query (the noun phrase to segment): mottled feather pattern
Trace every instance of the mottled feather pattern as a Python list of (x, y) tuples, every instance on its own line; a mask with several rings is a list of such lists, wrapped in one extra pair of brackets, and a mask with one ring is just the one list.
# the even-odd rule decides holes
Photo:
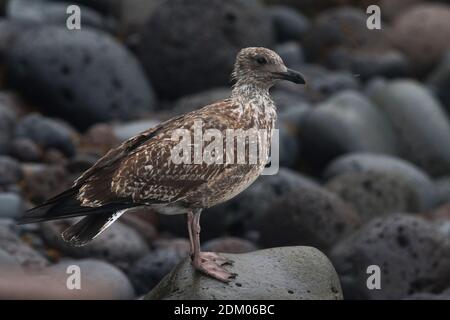
[[(260, 173), (264, 167), (264, 163), (252, 165), (238, 164), (175, 164), (171, 159), (171, 151), (179, 141), (172, 139), (173, 134), (176, 129), (187, 129), (192, 131), (196, 121), (202, 121), (202, 130), (216, 129), (222, 132), (224, 137), (226, 129), (265, 129), (272, 130), (276, 115), (273, 103), (269, 96), (265, 95), (257, 101), (251, 98), (244, 103), (232, 98), (204, 107), (163, 123), (123, 143), (100, 159), (95, 165), (76, 181), (80, 188), (78, 198), (84, 206), (99, 206), (117, 199), (126, 200), (147, 205), (155, 203), (168, 203), (179, 202), (191, 206), (208, 207), (228, 199), (244, 187), (248, 186)], [(236, 192), (230, 190), (229, 195), (224, 194), (224, 188), (234, 182)], [(264, 112), (265, 117), (257, 116)]]

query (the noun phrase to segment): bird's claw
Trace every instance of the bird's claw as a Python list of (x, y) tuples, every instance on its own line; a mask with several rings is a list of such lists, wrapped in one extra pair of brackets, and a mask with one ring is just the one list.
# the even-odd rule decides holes
[(229, 282), (237, 276), (237, 274), (226, 270), (221, 266), (228, 265), (232, 265), (233, 261), (224, 257), (223, 257), (211, 252), (201, 252), (198, 258), (192, 261), (194, 268), (217, 280), (227, 283)]
[(221, 266), (227, 265), (231, 265), (235, 262), (232, 260), (217, 254), (213, 252), (201, 252), (200, 255), (200, 259), (203, 261), (211, 261)]

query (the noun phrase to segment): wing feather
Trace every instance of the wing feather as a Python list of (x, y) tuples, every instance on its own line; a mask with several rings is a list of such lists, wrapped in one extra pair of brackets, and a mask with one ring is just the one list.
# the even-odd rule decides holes
[(202, 121), (203, 130), (214, 128), (222, 132), (236, 125), (236, 107), (229, 99), (220, 102), (169, 120), (126, 141), (116, 148), (110, 151), (80, 177), (75, 183), (80, 189), (78, 198), (84, 205), (93, 206), (100, 206), (118, 199), (126, 199), (147, 204), (154, 203), (166, 203), (178, 201), (182, 201), (184, 197), (227, 169), (227, 165), (217, 164), (175, 164), (171, 159), (171, 151), (180, 141), (172, 139), (175, 129), (185, 129), (192, 130), (196, 121)]

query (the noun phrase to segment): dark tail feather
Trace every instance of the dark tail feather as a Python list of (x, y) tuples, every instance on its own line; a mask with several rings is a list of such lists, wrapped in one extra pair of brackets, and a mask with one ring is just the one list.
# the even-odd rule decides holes
[(63, 240), (69, 243), (74, 246), (82, 246), (86, 244), (92, 240), (102, 232), (108, 227), (125, 212), (125, 208), (124, 210), (103, 213), (95, 215), (90, 215), (84, 218), (75, 224), (66, 229), (62, 234)]
[(27, 211), (25, 215), (18, 219), (18, 224), (23, 224), (39, 222), (58, 219), (69, 218), (87, 215), (92, 215), (111, 214), (123, 209), (134, 206), (133, 204), (123, 203), (112, 203), (98, 207), (81, 206), (79, 201), (75, 198), (78, 192), (78, 188), (71, 188), (40, 205)]
[(40, 205), (27, 211), (25, 215), (18, 220), (18, 224), (22, 224), (38, 222), (63, 218), (73, 217), (83, 215), (93, 208), (87, 207), (82, 207), (76, 197), (78, 190), (75, 188), (71, 188)]

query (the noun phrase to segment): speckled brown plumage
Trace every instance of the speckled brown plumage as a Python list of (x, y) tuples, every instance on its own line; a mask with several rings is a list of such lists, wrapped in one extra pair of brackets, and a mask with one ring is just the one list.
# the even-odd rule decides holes
[[(232, 76), (235, 82), (230, 98), (201, 108), (164, 122), (128, 140), (111, 150), (75, 181), (72, 188), (30, 211), (21, 221), (25, 223), (82, 215), (87, 217), (63, 232), (63, 238), (74, 245), (83, 245), (94, 238), (130, 208), (138, 206), (150, 206), (165, 214), (187, 213), (192, 255), (194, 267), (222, 281), (229, 281), (232, 275), (219, 266), (228, 262), (214, 254), (205, 254), (200, 252), (199, 241), (199, 220), (201, 210), (228, 200), (247, 188), (261, 173), (269, 156), (270, 141), (276, 118), (276, 108), (269, 94), (270, 87), (277, 81), (281, 79), (292, 81), (296, 83), (304, 83), (301, 74), (286, 68), (280, 57), (273, 51), (263, 48), (245, 48), (238, 53)], [(227, 154), (227, 131), (232, 130), (252, 130), (265, 132), (269, 143), (255, 163), (251, 162), (246, 152), (244, 164), (236, 161), (221, 163), (175, 163), (172, 158), (172, 152), (180, 140), (172, 139), (176, 130), (185, 129), (194, 136), (196, 127), (200, 122), (203, 135), (207, 130), (214, 129), (223, 135), (223, 154)], [(237, 144), (233, 143), (235, 157), (237, 154)], [(202, 151), (207, 147), (206, 142), (202, 147)]]

